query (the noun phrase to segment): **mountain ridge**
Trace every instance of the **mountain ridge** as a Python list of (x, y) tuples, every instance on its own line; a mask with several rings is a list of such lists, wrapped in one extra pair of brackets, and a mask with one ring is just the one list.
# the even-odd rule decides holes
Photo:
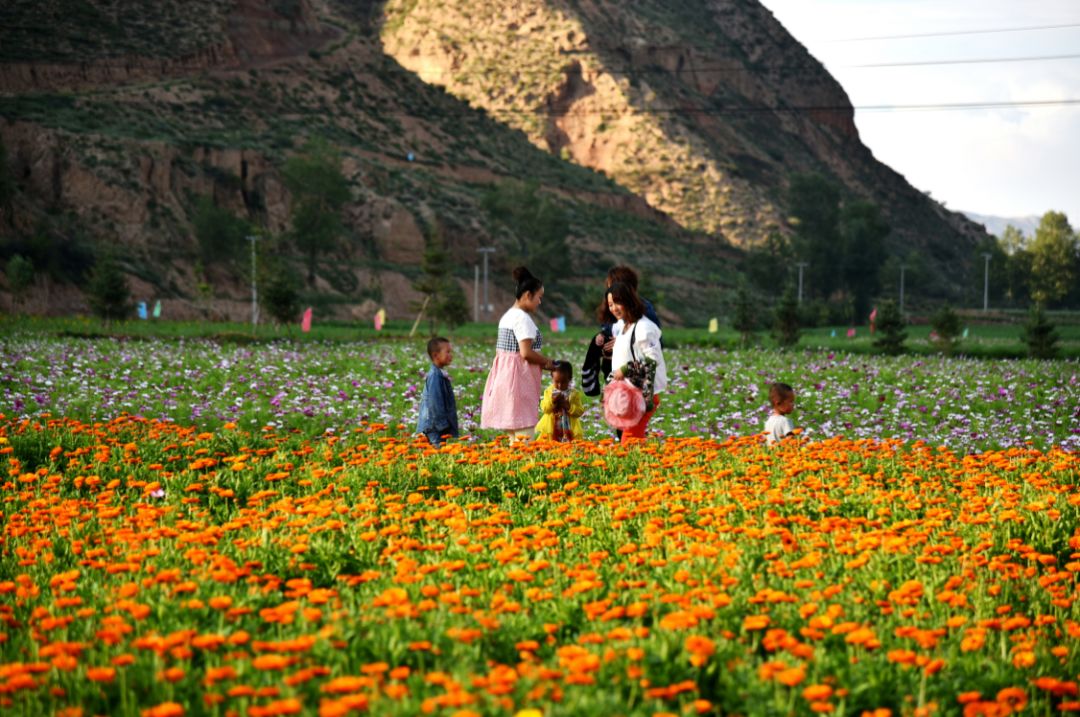
[[(393, 317), (409, 315), (425, 233), (439, 226), (455, 259), (459, 283), (469, 289), (479, 246), (497, 245), (495, 275), (530, 255), (523, 236), (484, 213), (481, 199), (502, 182), (531, 179), (567, 213), (571, 227), (567, 272), (558, 271), (560, 308), (585, 321), (598, 294), (597, 279), (613, 263), (626, 261), (643, 269), (665, 298), (671, 320), (692, 321), (723, 311), (741, 254), (730, 245), (752, 246), (771, 232), (790, 232), (780, 201), (788, 172), (820, 169), (856, 196), (866, 192), (894, 216), (910, 214), (916, 221), (894, 223), (894, 245), (936, 246), (942, 286), (978, 232), (906, 184), (859, 143), (846, 97), (837, 84), (822, 95), (788, 96), (799, 75), (785, 75), (784, 62), (768, 64), (771, 44), (798, 45), (756, 1), (702, 3), (710, 18), (725, 17), (738, 41), (729, 52), (762, 72), (712, 73), (700, 37), (680, 41), (681, 33), (711, 32), (705, 24), (645, 1), (634, 15), (618, 5), (589, 2), (519, 3), (543, 19), (548, 12), (576, 13), (602, 30), (615, 22), (666, 41), (604, 44), (604, 57), (552, 53), (558, 72), (538, 108), (506, 104), (505, 112), (530, 113), (543, 126), (532, 135), (482, 102), (426, 87), (408, 68), (412, 28), (428, 9), (425, 3), (267, 2), (198, 0), (206, 6), (198, 43), (178, 42), (154, 58), (155, 47), (133, 41), (135, 54), (115, 57), (104, 51), (72, 67), (43, 52), (24, 62), (0, 62), (0, 130), (19, 186), (12, 208), (0, 216), (0, 256), (11, 256), (42, 233), (59, 247), (107, 241), (130, 249), (126, 267), (139, 295), (165, 296), (177, 315), (206, 315), (208, 303), (220, 317), (244, 316), (248, 296), (242, 265), (199, 268), (192, 228), (193, 197), (201, 196), (280, 235), (288, 228), (290, 197), (280, 178), (281, 164), (310, 136), (326, 136), (341, 150), (352, 197), (343, 212), (348, 231), (307, 292), (336, 316), (363, 318), (385, 304)], [(618, 133), (595, 143), (597, 125), (574, 125), (573, 109), (584, 107), (598, 83), (610, 97), (633, 98), (611, 122), (646, 128), (660, 138), (639, 147), (637, 175), (627, 178), (613, 149)], [(682, 158), (707, 179), (679, 181), (663, 175)], [(696, 121), (688, 125), (658, 115), (648, 102), (662, 100)], [(674, 89), (648, 82), (650, 66), (684, 77)], [(638, 72), (620, 83), (603, 58), (620, 57)], [(762, 104), (755, 92), (784, 97), (789, 107), (815, 107), (811, 113)], [(562, 36), (566, 49), (600, 47), (600, 39)], [(505, 4), (481, 2), (495, 26), (506, 19)], [(768, 129), (809, 125), (820, 127), (804, 136)], [(136, 14), (141, 4), (128, 0), (112, 5)], [(701, 195), (686, 204), (675, 201), (696, 187)], [(20, 0), (14, 8), (32, 14), (40, 7)], [(199, 297), (200, 284), (213, 287), (211, 303)], [(494, 296), (506, 302), (506, 288), (495, 281)], [(684, 133), (682, 141), (668, 141), (672, 127)], [(19, 52), (9, 30), (0, 39)], [(57, 310), (80, 310), (76, 298)], [(714, 152), (715, 147), (738, 147), (740, 152)], [(837, 157), (836, 146), (859, 161)], [(651, 111), (635, 115), (634, 101)], [(706, 214), (721, 204), (730, 212)], [(441, 64), (447, 53), (429, 52)], [(39, 83), (26, 92), (27, 76)], [(516, 29), (529, 38), (527, 22)]]

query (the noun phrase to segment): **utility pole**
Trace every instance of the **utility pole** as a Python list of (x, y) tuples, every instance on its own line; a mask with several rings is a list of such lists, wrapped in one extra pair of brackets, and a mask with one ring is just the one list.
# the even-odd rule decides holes
[(480, 273), (479, 265), (474, 265), (474, 323), (479, 323), (479, 271)]
[(983, 310), (985, 314), (988, 310), (988, 277), (989, 265), (991, 257), (991, 253), (984, 253), (981, 255), (985, 258), (984, 271), (984, 301)]
[(905, 275), (906, 265), (900, 264), (900, 271), (901, 272), (900, 279), (899, 306), (899, 311), (901, 315), (903, 315), (904, 307), (904, 295)]
[(252, 330), (254, 335), (258, 321), (257, 285), (256, 272), (256, 243), (260, 237), (256, 235), (249, 235), (245, 238), (251, 242), (251, 270), (252, 310)]
[(484, 300), (483, 304), (485, 317), (487, 317), (491, 310), (488, 291), (488, 275), (489, 255), (496, 251), (495, 247), (481, 247), (476, 250), (481, 253), (483, 257), (483, 296)]
[(798, 267), (798, 304), (801, 306), (803, 294), (803, 273), (804, 267), (808, 266), (808, 262), (799, 262), (795, 265)]

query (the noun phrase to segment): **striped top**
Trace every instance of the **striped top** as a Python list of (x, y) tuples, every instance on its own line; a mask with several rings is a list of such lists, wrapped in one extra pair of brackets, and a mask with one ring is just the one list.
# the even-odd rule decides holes
[(526, 312), (515, 307), (507, 311), (499, 322), (496, 350), (515, 353), (519, 352), (519, 340), (533, 339), (532, 349), (539, 351), (543, 343), (541, 332)]

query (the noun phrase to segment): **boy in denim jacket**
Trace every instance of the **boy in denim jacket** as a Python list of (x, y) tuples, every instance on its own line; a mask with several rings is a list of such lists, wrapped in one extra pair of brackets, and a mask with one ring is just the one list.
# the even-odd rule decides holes
[(448, 339), (441, 337), (434, 337), (428, 341), (427, 349), (432, 365), (426, 379), (419, 410), (417, 432), (425, 435), (433, 447), (439, 447), (444, 437), (458, 437), (459, 431), (455, 399), (449, 375), (445, 368), (452, 362), (452, 347)]

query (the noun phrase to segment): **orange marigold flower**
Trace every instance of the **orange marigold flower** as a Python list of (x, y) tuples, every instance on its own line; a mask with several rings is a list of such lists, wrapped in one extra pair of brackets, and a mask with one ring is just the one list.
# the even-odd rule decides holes
[(237, 675), (235, 668), (231, 666), (224, 666), (220, 667), (213, 667), (207, 668), (204, 679), (204, 684), (211, 685), (217, 682), (229, 679), (235, 679)]
[(252, 666), (260, 670), (280, 670), (285, 668), (292, 664), (293, 659), (280, 654), (272, 653), (271, 654), (261, 655), (255, 658), (252, 662)]
[(278, 717), (284, 715), (299, 714), (303, 708), (301, 701), (295, 698), (289, 698), (269, 703), (264, 706), (253, 706), (249, 708), (248, 713), (249, 717)]
[(946, 663), (944, 659), (935, 659), (930, 661), (922, 668), (927, 675), (933, 675), (943, 669)]
[(184, 669), (177, 667), (171, 667), (158, 674), (159, 678), (172, 683), (180, 681), (185, 675)]
[(743, 624), (743, 630), (747, 631), (764, 630), (770, 623), (770, 617), (767, 615), (749, 615), (744, 617)]
[(369, 677), (351, 676), (342, 676), (333, 679), (325, 683), (320, 687), (321, 691), (330, 694), (344, 694), (358, 692), (373, 685), (373, 679)]
[(698, 635), (694, 635), (687, 638), (684, 646), (687, 652), (691, 655), (690, 660), (691, 664), (697, 667), (703, 666), (716, 651), (715, 643), (710, 639), (706, 637)]
[(1034, 665), (1036, 660), (1034, 652), (1030, 650), (1020, 650), (1013, 655), (1012, 662), (1013, 666), (1021, 669), (1030, 667)]
[(805, 668), (801, 665), (796, 667), (783, 670), (775, 674), (776, 681), (786, 686), (793, 687), (802, 682), (805, 678)]
[(91, 667), (86, 670), (86, 678), (94, 682), (111, 682), (115, 679), (116, 671), (116, 667)]
[(185, 711), (183, 706), (174, 702), (165, 702), (155, 706), (141, 711), (142, 717), (183, 717)]
[(803, 698), (810, 702), (819, 701), (823, 701), (829, 699), (833, 693), (833, 687), (823, 684), (810, 685), (803, 689), (802, 694)]
[(999, 691), (996, 696), (996, 701), (1000, 704), (1006, 704), (1014, 711), (1021, 711), (1027, 706), (1028, 698), (1025, 690), (1019, 687), (1007, 687)]

